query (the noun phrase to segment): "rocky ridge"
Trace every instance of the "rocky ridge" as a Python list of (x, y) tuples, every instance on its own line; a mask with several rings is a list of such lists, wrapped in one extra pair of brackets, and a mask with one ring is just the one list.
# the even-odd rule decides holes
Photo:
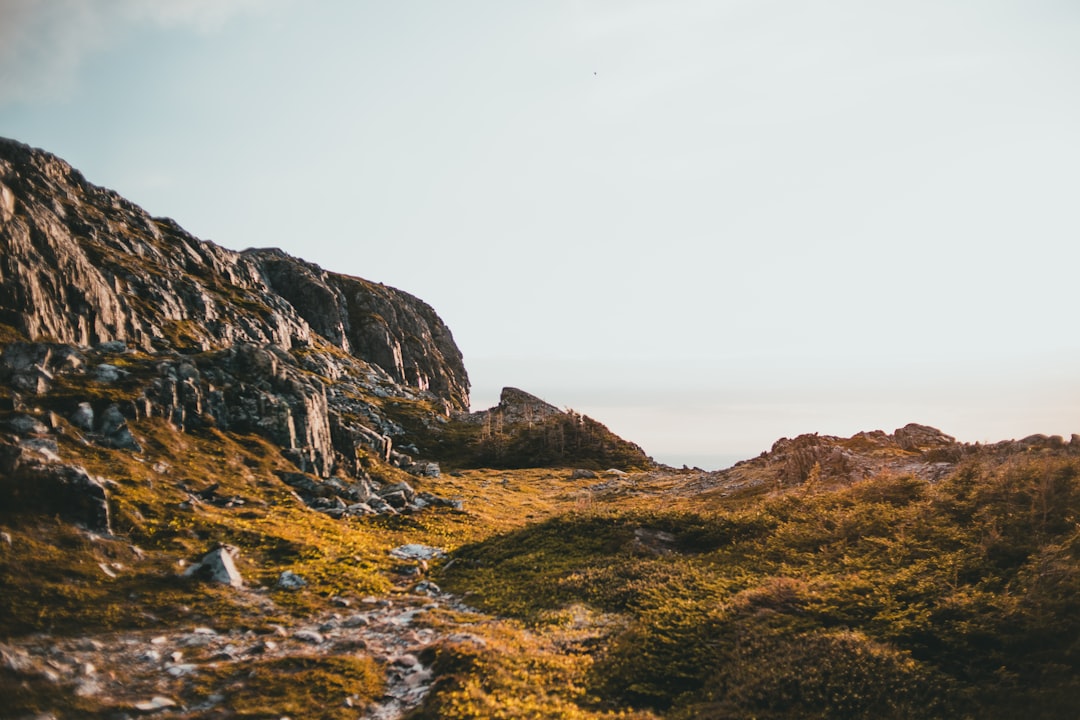
[[(90, 443), (139, 451), (140, 443), (128, 424), (159, 416), (181, 431), (208, 429), (262, 435), (280, 447), (307, 479), (292, 482), (309, 504), (331, 512), (352, 506), (355, 514), (417, 507), (411, 490), (397, 507), (383, 502), (369, 468), (382, 462), (423, 476), (438, 472), (437, 466), (394, 447), (405, 432), (386, 409), (398, 402), (420, 406), (434, 424), (468, 409), (469, 380), (449, 329), (428, 305), (403, 291), (328, 271), (274, 249), (234, 252), (191, 236), (172, 220), (150, 216), (114, 192), (93, 185), (61, 159), (14, 141), (0, 139), (0, 323), (7, 341), (0, 357), (0, 383), (11, 389), (10, 408), (52, 431), (71, 431)], [(47, 433), (17, 433), (23, 446), (48, 444)]]
[(986, 445), (959, 442), (939, 429), (911, 422), (889, 434), (881, 430), (859, 432), (848, 438), (812, 433), (777, 440), (770, 449), (757, 457), (739, 462), (730, 468), (718, 471), (682, 470), (689, 475), (678, 492), (692, 494), (715, 490), (727, 494), (757, 490), (774, 491), (845, 486), (882, 474), (908, 475), (930, 482), (936, 482), (948, 476), (966, 459), (1013, 456), (1044, 451), (1080, 454), (1080, 435), (1073, 434), (1069, 441), (1060, 436), (1033, 435), (1019, 440), (1009, 440)]

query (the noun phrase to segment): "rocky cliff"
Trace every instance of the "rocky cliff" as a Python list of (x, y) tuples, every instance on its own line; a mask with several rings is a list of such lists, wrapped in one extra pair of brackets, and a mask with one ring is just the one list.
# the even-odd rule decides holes
[[(160, 417), (179, 431), (214, 430), (262, 436), (277, 445), (298, 471), (286, 479), (312, 504), (332, 513), (388, 510), (379, 489), (402, 482), (379, 483), (372, 471), (384, 465), (421, 475), (434, 473), (434, 465), (396, 448), (409, 443), (393, 412), (405, 405), (434, 425), (468, 408), (469, 380), (450, 331), (430, 306), (401, 290), (327, 271), (275, 249), (232, 251), (193, 237), (172, 220), (152, 217), (114, 192), (92, 184), (62, 159), (14, 141), (0, 138), (0, 393), (7, 399), (8, 421), (42, 431), (14, 435), (22, 445), (55, 446), (49, 435), (65, 431), (102, 447), (143, 450), (136, 422)], [(11, 463), (31, 474), (35, 462)], [(416, 501), (410, 488), (399, 508)]]
[(459, 351), (448, 328), (428, 305), (402, 291), (324, 270), (274, 249), (235, 252), (193, 237), (170, 219), (154, 218), (115, 193), (87, 182), (80, 173), (59, 158), (10, 140), (0, 139), (0, 319), (27, 338), (87, 347), (116, 340), (142, 352), (169, 351), (191, 352), (227, 348), (238, 344), (275, 345), (285, 352), (326, 343), (378, 369), (397, 384), (438, 397), (451, 409), (467, 410), (469, 383)]

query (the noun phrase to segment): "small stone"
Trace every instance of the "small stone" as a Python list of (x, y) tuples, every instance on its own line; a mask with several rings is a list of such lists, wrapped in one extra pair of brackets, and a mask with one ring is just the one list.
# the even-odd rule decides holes
[(155, 650), (151, 649), (145, 651), (137, 656), (139, 660), (143, 662), (157, 664), (161, 659), (161, 654)]
[(446, 556), (446, 552), (442, 549), (420, 544), (406, 544), (395, 548), (390, 551), (390, 555), (396, 558), (410, 560), (427, 560)]
[(168, 668), (167, 670), (168, 674), (174, 677), (182, 677), (192, 673), (196, 670), (198, 666), (194, 664), (178, 664)]
[(167, 642), (167, 636), (158, 636), (151, 639), (150, 643), (154, 645), (161, 645)]
[(298, 640), (313, 644), (321, 644), (324, 640), (323, 636), (318, 631), (307, 629), (302, 629), (294, 632), (293, 637)]
[(176, 707), (177, 703), (171, 699), (161, 696), (154, 696), (151, 700), (139, 702), (134, 705), (135, 709), (141, 712), (148, 713), (153, 713), (168, 708)]
[(436, 595), (441, 593), (439, 586), (432, 582), (425, 580), (417, 584), (415, 588), (416, 592), (432, 595)]
[(414, 654), (404, 654), (397, 657), (393, 660), (393, 664), (400, 667), (410, 668), (420, 665), (419, 661)]
[(176, 663), (180, 663), (183, 657), (183, 653), (180, 651), (173, 651), (169, 656), (171, 662)]
[(76, 695), (82, 697), (88, 697), (96, 695), (101, 692), (101, 686), (97, 681), (83, 678), (79, 680), (76, 685), (75, 692)]
[(0, 541), (9, 546), (13, 546), (13, 539), (9, 532), (0, 532)]
[(277, 581), (276, 586), (282, 589), (289, 590), (297, 590), (308, 585), (305, 579), (289, 570), (285, 570), (280, 575)]

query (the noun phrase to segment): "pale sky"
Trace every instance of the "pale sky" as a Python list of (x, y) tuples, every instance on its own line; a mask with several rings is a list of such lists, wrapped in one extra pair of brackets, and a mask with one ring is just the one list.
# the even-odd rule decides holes
[(604, 422), (663, 462), (715, 468), (757, 455), (780, 437), (809, 432), (844, 435), (920, 421), (969, 442), (1080, 432), (1080, 284), (1080, 4), (1070, 0), (756, 0), (396, 2), (256, 0), (0, 0), (0, 133), (59, 154), (95, 181), (227, 248), (274, 246), (333, 270), (400, 287), (430, 303), (450, 327), (466, 358), (475, 410), (493, 405), (503, 385), (515, 386)]

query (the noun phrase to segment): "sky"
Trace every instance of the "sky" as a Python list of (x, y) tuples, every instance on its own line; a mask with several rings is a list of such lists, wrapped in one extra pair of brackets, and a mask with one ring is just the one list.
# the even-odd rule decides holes
[(470, 375), (474, 410), (495, 405), (502, 386), (514, 386), (599, 420), (662, 462), (716, 469), (759, 454), (779, 438), (811, 432), (841, 436), (923, 422), (969, 442), (991, 442), (1035, 434), (1080, 434), (1080, 4), (1069, 0), (664, 0), (394, 2), (262, 0), (0, 0), (0, 134), (48, 150), (158, 216), (172, 217), (191, 233), (229, 248), (276, 247), (332, 270), (399, 287), (431, 304), (452, 330)]

